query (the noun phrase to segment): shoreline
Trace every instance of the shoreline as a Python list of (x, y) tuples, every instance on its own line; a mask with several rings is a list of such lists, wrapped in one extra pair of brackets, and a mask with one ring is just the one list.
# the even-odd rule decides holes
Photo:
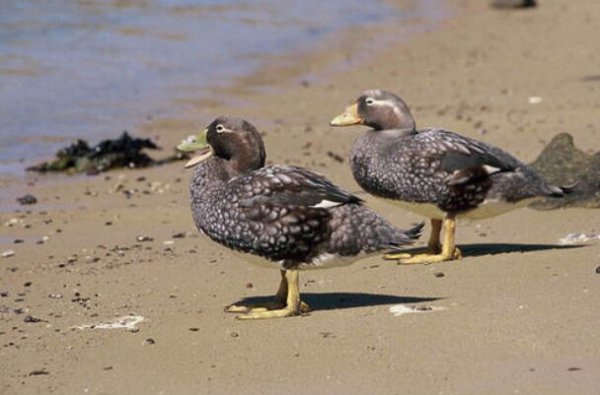
[[(301, 273), (301, 294), (314, 309), (310, 316), (242, 323), (223, 311), (223, 307), (240, 299), (272, 296), (279, 273), (250, 265), (199, 235), (191, 219), (188, 193), (189, 171), (178, 163), (133, 171), (117, 170), (91, 177), (29, 177), (9, 193), (33, 193), (40, 203), (0, 212), (0, 251), (14, 250), (15, 256), (0, 259), (0, 390), (7, 395), (49, 393), (213, 394), (236, 393), (259, 394), (299, 393), (334, 394), (395, 393), (418, 394), (594, 394), (600, 386), (600, 341), (595, 318), (600, 307), (599, 241), (561, 247), (560, 240), (570, 233), (598, 234), (599, 211), (591, 209), (540, 211), (522, 209), (489, 220), (460, 224), (457, 242), (466, 255), (461, 261), (429, 265), (401, 266), (373, 257), (343, 268)], [(596, 66), (600, 61), (600, 43), (592, 37), (600, 23), (600, 6), (591, 0), (576, 3), (558, 0), (527, 10), (502, 11), (458, 0), (450, 4), (461, 11), (435, 28), (416, 33), (414, 39), (395, 42), (346, 69), (302, 82), (305, 77), (273, 68), (240, 82), (239, 94), (248, 100), (235, 107), (215, 101), (182, 118), (154, 120), (138, 129), (144, 137), (156, 138), (165, 149), (224, 113), (246, 118), (264, 133), (268, 162), (297, 164), (319, 172), (351, 192), (359, 191), (348, 167), (348, 150), (363, 128), (334, 129), (327, 126), (330, 119), (366, 88), (384, 88), (400, 94), (412, 109), (419, 126), (441, 126), (504, 148), (529, 163), (557, 132), (572, 132), (576, 145), (591, 153), (600, 150), (597, 114), (600, 105)], [(364, 49), (383, 32), (399, 37), (405, 27), (390, 25), (367, 32), (348, 31), (337, 46), (286, 59), (300, 70), (327, 69), (327, 65), (350, 58), (353, 40), (360, 39)], [(423, 218), (392, 207), (360, 191), (367, 204), (402, 228)], [(90, 329), (91, 325), (132, 316), (138, 321), (133, 329)], [(399, 305), (423, 310), (421, 314), (394, 315), (390, 309)], [(275, 79), (276, 89), (249, 91), (244, 86), (260, 86)], [(541, 101), (531, 105), (529, 97), (540, 97)]]
[[(170, 40), (175, 49), (185, 54), (181, 59), (163, 64), (150, 56), (144, 69), (138, 70), (143, 59), (139, 54), (130, 56), (131, 67), (139, 72), (128, 81), (114, 87), (111, 98), (106, 98), (106, 93), (100, 93), (97, 99), (108, 101), (86, 116), (86, 120), (68, 127), (47, 113), (43, 105), (39, 110), (41, 115), (31, 117), (31, 124), (24, 124), (20, 135), (14, 135), (15, 123), (23, 117), (20, 107), (13, 108), (6, 102), (7, 108), (15, 111), (15, 118), (4, 128), (7, 134), (2, 141), (8, 145), (10, 136), (15, 149), (2, 151), (13, 161), (0, 162), (0, 178), (22, 178), (25, 167), (37, 161), (31, 155), (53, 154), (50, 147), (60, 148), (59, 141), (65, 144), (80, 137), (94, 143), (104, 138), (111, 138), (107, 131), (113, 129), (113, 134), (126, 130), (143, 133), (144, 125), (171, 119), (184, 120), (197, 117), (197, 109), (218, 107), (227, 108), (242, 105), (252, 96), (270, 92), (267, 86), (279, 84), (305, 71), (300, 65), (308, 64), (302, 59), (315, 51), (325, 51), (349, 31), (358, 30), (368, 31), (390, 23), (392, 16), (379, 11), (361, 16), (364, 9), (351, 2), (349, 6), (358, 7), (345, 16), (323, 28), (323, 23), (331, 18), (325, 17), (309, 20), (298, 18), (290, 27), (282, 26), (280, 39), (265, 37), (265, 31), (276, 28), (266, 21), (261, 28), (260, 16), (250, 13), (247, 20), (243, 18), (244, 6), (232, 4), (215, 8), (212, 12), (221, 12), (230, 18), (242, 18), (241, 23), (234, 23), (235, 29), (255, 35), (254, 45), (242, 50), (232, 43), (228, 34), (219, 23), (213, 33), (229, 44), (220, 56), (203, 59), (219, 41), (198, 39), (198, 31), (190, 32), (190, 37), (173, 32), (172, 37), (158, 34), (154, 41), (161, 48)], [(151, 41), (152, 34), (161, 29), (156, 16), (156, 5), (148, 5), (148, 20), (144, 28), (129, 30), (121, 26), (127, 20), (96, 26), (118, 35), (114, 45), (117, 49), (121, 40), (130, 46), (136, 42), (145, 50)], [(19, 102), (28, 94), (32, 81), (52, 85), (65, 66), (64, 62), (56, 67), (55, 73), (38, 71), (36, 79), (18, 81), (22, 87), (12, 100)], [(290, 18), (280, 6), (266, 2), (256, 6), (257, 10), (272, 11), (275, 25)], [(422, 16), (421, 6), (403, 10), (395, 4), (397, 16), (408, 21)], [(98, 83), (106, 84), (118, 77), (105, 72), (98, 79), (88, 78), (81, 81), (82, 86)], [(183, 9), (173, 6), (166, 9), (187, 28), (190, 21)], [(140, 84), (138, 74), (153, 76), (135, 95), (127, 90), (128, 84)], [(63, 113), (61, 117), (74, 120), (83, 117), (78, 109)], [(84, 68), (91, 54), (74, 52), (72, 63), (80, 57)], [(191, 13), (210, 12), (210, 6), (198, 5), (187, 9)], [(91, 5), (81, 7), (82, 24), (92, 19), (86, 12)], [(131, 5), (130, 23), (135, 26), (138, 7)], [(207, 54), (192, 55), (199, 47), (208, 46)], [(107, 15), (119, 11), (108, 5), (103, 11)], [(57, 103), (69, 103), (68, 94), (63, 94)], [(188, 79), (183, 79), (171, 69), (180, 70)], [(42, 94), (33, 104), (47, 101)], [(70, 87), (73, 94), (81, 94), (81, 89)], [(74, 18), (73, 12), (65, 12), (64, 18)], [(6, 35), (18, 30), (16, 26), (8, 29)], [(383, 9), (392, 11), (392, 4), (385, 4)], [(5, 59), (12, 59), (9, 45)], [(290, 42), (290, 47), (281, 47), (281, 42)], [(92, 46), (97, 43), (95, 36), (91, 34)], [(229, 59), (229, 63), (219, 60), (222, 55)], [(90, 104), (84, 101), (79, 105), (83, 109)], [(196, 60), (202, 63), (199, 67), (191, 66)], [(52, 36), (55, 41), (60, 34), (54, 31)], [(57, 136), (46, 136), (52, 129)], [(311, 3), (306, 7), (320, 7)], [(14, 86), (18, 82), (7, 79)], [(163, 92), (156, 92), (160, 84)], [(268, 49), (268, 43), (277, 49)], [(271, 70), (269, 74), (264, 73), (265, 68)], [(46, 122), (40, 117), (47, 114)], [(245, 42), (243, 37), (235, 42)], [(72, 134), (78, 128), (79, 135)], [(28, 45), (36, 46), (34, 41)]]

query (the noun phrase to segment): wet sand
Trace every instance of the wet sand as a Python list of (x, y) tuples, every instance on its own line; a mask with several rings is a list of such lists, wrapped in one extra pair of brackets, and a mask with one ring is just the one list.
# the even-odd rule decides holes
[[(466, 257), (461, 261), (433, 265), (401, 266), (374, 257), (344, 268), (302, 273), (301, 292), (314, 310), (309, 316), (241, 323), (222, 309), (239, 299), (271, 296), (278, 284), (279, 273), (248, 264), (198, 235), (191, 220), (186, 186), (190, 175), (179, 163), (155, 169), (113, 172), (95, 177), (28, 176), (27, 183), (4, 182), (2, 204), (11, 210), (1, 213), (0, 250), (14, 250), (15, 256), (0, 259), (0, 391), (4, 394), (231, 394), (342, 394), (596, 394), (600, 385), (600, 273), (600, 241), (564, 246), (558, 242), (570, 233), (600, 233), (600, 212), (587, 209), (540, 211), (524, 209), (493, 219), (459, 225), (458, 240)], [(412, 39), (389, 42), (385, 48), (370, 49), (382, 35), (401, 35), (412, 26), (392, 26), (349, 32), (309, 54), (279, 59), (297, 66), (290, 70), (274, 67), (240, 81), (228, 94), (237, 97), (236, 105), (224, 107), (218, 101), (198, 103), (198, 111), (178, 119), (158, 119), (144, 126), (145, 133), (168, 147), (223, 113), (245, 117), (264, 132), (270, 162), (300, 164), (321, 172), (352, 191), (359, 191), (348, 169), (347, 152), (360, 129), (331, 129), (326, 123), (365, 88), (382, 87), (399, 93), (408, 101), (420, 126), (441, 125), (505, 148), (530, 163), (557, 132), (571, 132), (577, 145), (592, 153), (599, 150), (600, 43), (596, 38), (600, 22), (600, 6), (594, 1), (555, 0), (530, 10), (502, 11), (454, 0), (457, 14), (437, 28), (412, 32)], [(418, 216), (395, 209), (362, 193), (368, 204), (402, 226), (422, 220)], [(88, 326), (132, 315), (145, 318), (132, 329), (96, 329)], [(39, 198), (37, 205), (9, 207), (15, 198), (29, 192)], [(401, 304), (422, 309), (421, 313), (392, 315), (390, 307)]]

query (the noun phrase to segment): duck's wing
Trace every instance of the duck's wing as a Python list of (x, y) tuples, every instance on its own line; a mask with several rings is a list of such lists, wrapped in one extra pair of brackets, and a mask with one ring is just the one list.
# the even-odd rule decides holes
[(249, 207), (256, 204), (266, 203), (277, 206), (291, 206), (311, 208), (320, 208), (324, 209), (345, 204), (362, 204), (361, 199), (337, 186), (324, 177), (301, 167), (289, 166), (268, 166), (255, 171), (250, 175), (241, 179), (245, 193), (245, 198), (240, 202), (241, 206)]
[(298, 167), (284, 166), (269, 166), (232, 180), (230, 187), (236, 190), (235, 196), (253, 241), (245, 250), (268, 258), (275, 261), (284, 261), (286, 266), (309, 261), (330, 239), (332, 230), (329, 225), (333, 217), (332, 211), (341, 206), (361, 206), (362, 200), (336, 186), (320, 175)]
[(463, 185), (481, 177), (485, 177), (498, 172), (509, 172), (514, 171), (523, 164), (511, 155), (498, 148), (486, 144), (443, 129), (430, 129), (425, 132), (417, 135), (421, 143), (428, 147), (428, 154), (439, 159), (439, 169), (450, 174), (447, 180), (449, 185)]

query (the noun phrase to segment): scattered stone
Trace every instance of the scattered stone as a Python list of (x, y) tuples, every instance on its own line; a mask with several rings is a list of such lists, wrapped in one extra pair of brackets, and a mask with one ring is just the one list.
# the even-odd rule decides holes
[(154, 345), (156, 343), (154, 339), (152, 338), (147, 338), (145, 341), (146, 344), (150, 345)]
[(23, 196), (16, 199), (18, 203), (19, 203), (22, 205), (32, 205), (37, 203), (38, 201), (36, 197), (30, 194), (27, 194)]
[(0, 297), (7, 297), (11, 294), (7, 291), (4, 291), (0, 292)]
[(42, 322), (43, 320), (37, 317), (31, 316), (32, 315), (29, 315), (25, 316), (23, 321), (26, 323), (35, 323)]
[(341, 156), (331, 151), (329, 151), (328, 150), (327, 155), (335, 161), (339, 163), (343, 163), (344, 162), (344, 158)]
[(596, 274), (600, 274), (600, 267), (599, 265), (596, 269)]
[(433, 307), (429, 306), (418, 306), (420, 307), (416, 307), (416, 311), (422, 312), (433, 311)]
[(11, 257), (15, 255), (15, 251), (13, 250), (5, 250), (7, 251), (3, 251), (0, 255), (2, 258), (6, 258)]
[(521, 8), (528, 8), (537, 7), (536, 0), (492, 0), (491, 5), (494, 8), (500, 9)]
[(63, 297), (63, 295), (61, 294), (49, 294), (48, 297), (54, 299), (62, 299)]
[(235, 338), (239, 337), (239, 334), (237, 332), (233, 332), (229, 335), (233, 338)]
[(437, 278), (441, 278), (445, 276), (446, 275), (442, 272), (438, 272), (434, 273), (434, 276)]
[(108, 371), (113, 370), (113, 367), (111, 366), (107, 366), (103, 368), (103, 370)]
[(149, 242), (153, 241), (153, 238), (148, 236), (139, 236), (135, 239), (139, 242)]
[(195, 332), (199, 331), (199, 328), (195, 327), (191, 327), (193, 328), (189, 328), (190, 331)]
[(179, 232), (172, 235), (172, 238), (185, 238), (186, 236), (186, 232)]
[(247, 283), (246, 284), (246, 288), (250, 289), (253, 288), (253, 283), (249, 282)]
[(569, 367), (571, 368), (566, 369), (571, 372), (574, 371), (580, 371), (584, 369), (577, 367)]
[(17, 202), (23, 206), (31, 204), (36, 204), (37, 202), (37, 198), (34, 196), (30, 194), (28, 194), (17, 198)]
[(24, 283), (24, 287), (30, 287), (32, 284), (33, 283), (29, 281)]
[(50, 373), (44, 369), (40, 369), (38, 370), (34, 370), (29, 373), (29, 376), (45, 375), (49, 375)]

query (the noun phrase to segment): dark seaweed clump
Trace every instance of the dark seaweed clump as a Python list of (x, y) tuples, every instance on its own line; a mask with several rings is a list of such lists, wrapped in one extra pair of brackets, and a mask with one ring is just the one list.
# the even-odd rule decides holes
[(92, 147), (84, 140), (79, 139), (70, 145), (59, 150), (56, 154), (56, 160), (45, 162), (27, 168), (27, 171), (80, 173), (95, 174), (117, 168), (138, 168), (161, 164), (181, 159), (181, 155), (176, 154), (166, 159), (158, 161), (153, 159), (143, 152), (144, 149), (160, 149), (151, 139), (133, 138), (125, 131), (119, 138), (104, 140)]

